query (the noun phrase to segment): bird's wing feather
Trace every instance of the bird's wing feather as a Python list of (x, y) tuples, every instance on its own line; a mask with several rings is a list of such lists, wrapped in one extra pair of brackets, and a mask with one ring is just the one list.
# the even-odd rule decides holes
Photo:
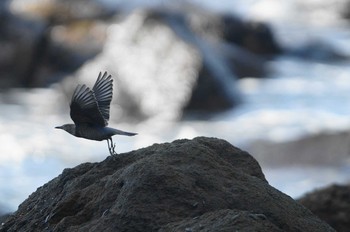
[(73, 94), (70, 106), (71, 110), (70, 115), (72, 119), (76, 125), (87, 124), (101, 126), (106, 126), (107, 123), (99, 109), (97, 101), (93, 91), (85, 85), (78, 85), (75, 90)]
[(105, 72), (102, 77), (102, 73), (100, 72), (97, 80), (95, 84), (92, 89), (96, 98), (98, 106), (99, 109), (102, 114), (103, 118), (107, 121), (109, 120), (110, 116), (109, 117), (110, 111), (110, 104), (112, 99), (113, 91), (113, 81), (112, 77)]

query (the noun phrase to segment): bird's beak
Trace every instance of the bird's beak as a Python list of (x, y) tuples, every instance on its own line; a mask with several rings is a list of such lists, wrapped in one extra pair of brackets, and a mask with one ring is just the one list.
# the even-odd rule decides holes
[(60, 126), (56, 126), (55, 129), (62, 129), (62, 127)]

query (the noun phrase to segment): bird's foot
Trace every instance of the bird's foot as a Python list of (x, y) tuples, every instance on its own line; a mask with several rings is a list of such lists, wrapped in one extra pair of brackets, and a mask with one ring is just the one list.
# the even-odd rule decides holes
[(116, 151), (115, 150), (115, 146), (116, 146), (112, 139), (108, 139), (107, 142), (108, 144), (108, 148), (111, 156), (114, 156), (118, 155)]
[(116, 151), (115, 150), (115, 145), (116, 147), (115, 143), (111, 143), (111, 151), (110, 152), (112, 156), (114, 156), (118, 155)]

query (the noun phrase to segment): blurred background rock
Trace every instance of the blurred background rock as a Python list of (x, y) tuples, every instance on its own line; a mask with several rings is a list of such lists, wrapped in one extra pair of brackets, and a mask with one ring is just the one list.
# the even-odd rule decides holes
[(5, 0), (0, 2), (0, 142), (0, 212), (12, 211), (35, 189), (57, 175), (66, 167), (71, 167), (83, 162), (102, 160), (107, 154), (104, 143), (74, 139), (52, 128), (69, 120), (69, 100), (78, 82), (93, 86), (99, 71), (108, 71), (114, 77), (114, 96), (111, 112), (111, 125), (118, 124), (118, 128), (138, 132), (138, 136), (134, 138), (116, 138), (118, 152), (125, 151), (179, 138), (192, 138), (199, 135), (223, 138), (235, 145), (247, 150), (259, 160), (270, 184), (295, 198), (312, 189), (336, 182), (347, 183), (350, 169), (349, 159), (350, 97), (350, 55), (349, 1), (343, 0), (325, 1), (308, 1), (290, 0), (281, 2), (272, 0), (200, 1), (131, 1), (125, 2), (101, 0)]

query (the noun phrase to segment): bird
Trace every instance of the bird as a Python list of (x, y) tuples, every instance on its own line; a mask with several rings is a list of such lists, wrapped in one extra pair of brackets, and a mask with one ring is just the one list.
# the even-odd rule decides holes
[(116, 135), (135, 136), (137, 133), (128, 132), (113, 128), (107, 127), (110, 116), (110, 105), (113, 94), (113, 77), (106, 72), (103, 74), (100, 72), (96, 81), (92, 89), (91, 89), (84, 84), (77, 86), (72, 96), (70, 104), (70, 116), (74, 123), (75, 124), (65, 124), (61, 126), (57, 126), (54, 128), (64, 130), (74, 136), (91, 140), (102, 141), (107, 140), (109, 152), (112, 156), (117, 155), (115, 148), (115, 143), (113, 143), (112, 136)]

